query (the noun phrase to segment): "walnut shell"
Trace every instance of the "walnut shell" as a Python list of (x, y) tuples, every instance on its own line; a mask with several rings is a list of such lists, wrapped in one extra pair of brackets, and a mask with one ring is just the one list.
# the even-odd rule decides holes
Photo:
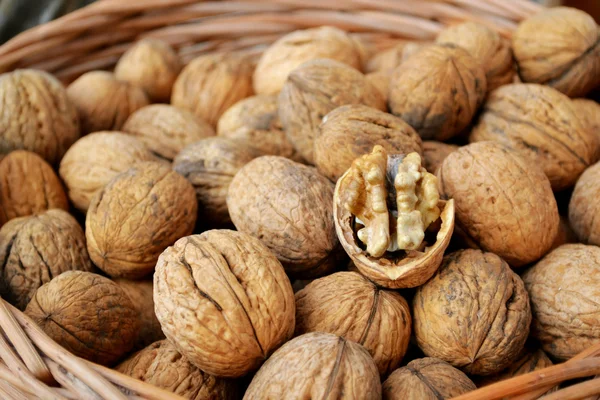
[(197, 204), (193, 187), (181, 176), (164, 164), (149, 162), (141, 162), (126, 171), (117, 175), (99, 192), (93, 198), (86, 216), (86, 235), (88, 251), (93, 263), (113, 278), (139, 279), (151, 273), (161, 252), (178, 239), (192, 233), (196, 219)]
[(481, 142), (462, 147), (449, 155), (444, 161), (438, 171), (440, 195), (446, 198), (453, 198), (456, 204), (457, 227), (472, 242), (484, 250), (492, 252), (503, 258), (513, 267), (519, 267), (537, 260), (549, 251), (557, 234), (559, 223), (559, 216), (556, 202), (549, 183), (541, 169), (515, 151), (501, 144), (493, 142)]
[(39, 288), (25, 310), (26, 314), (51, 338), (68, 351), (87, 360), (104, 365), (111, 365), (125, 354), (131, 350), (138, 333), (139, 323), (137, 311), (123, 290), (115, 283), (109, 279), (89, 272), (75, 271), (66, 271)]
[(292, 336), (294, 329), (295, 314), (294, 297), (291, 285), (279, 261), (259, 240), (240, 232), (225, 230), (211, 230), (198, 235), (182, 238), (160, 256), (154, 277), (154, 299), (157, 316), (166, 336), (186, 358), (202, 370), (214, 375), (232, 377), (242, 376), (260, 366), (271, 353)]
[(21, 150), (17, 150), (10, 153), (0, 161), (0, 226), (14, 218), (26, 216), (56, 208), (69, 211), (69, 203), (61, 182), (52, 168), (44, 159), (32, 152)]
[(342, 254), (335, 232), (332, 216), (333, 184), (314, 169), (282, 157), (272, 156), (262, 156), (245, 165), (235, 176), (230, 185), (227, 201), (231, 218), (237, 229), (260, 239), (277, 257), (282, 263), (288, 274), (297, 278), (304, 279), (322, 276), (335, 269)]
[(258, 94), (277, 94), (282, 88), (289, 74), (296, 68), (307, 61), (322, 58), (335, 60), (360, 70), (361, 66), (361, 57), (360, 50), (352, 38), (346, 32), (334, 27), (325, 26), (316, 28), (294, 31), (280, 38), (265, 51), (259, 60), (254, 73), (254, 91)]
[(80, 136), (80, 126), (76, 108), (67, 97), (65, 89), (61, 83), (51, 75), (42, 71), (24, 69), (0, 75), (0, 91), (3, 95), (1, 104), (2, 108), (2, 116), (0, 124), (0, 155), (4, 155), (16, 149), (25, 149), (36, 153), (54, 166), (58, 163), (66, 151)]
[(84, 74), (70, 84), (67, 88), (68, 97), (78, 110), (82, 134), (106, 130), (119, 130), (134, 111), (149, 104), (149, 100), (143, 90), (126, 82), (118, 81), (111, 72), (100, 71), (92, 71)]
[(435, 141), (423, 141), (422, 145), (423, 151), (424, 166), (430, 173), (435, 173), (442, 164), (446, 157), (450, 154), (459, 149), (459, 146)]
[(426, 355), (439, 358), (468, 373), (479, 375), (489, 375), (499, 372), (511, 364), (523, 348), (529, 333), (531, 314), (528, 295), (524, 285), (519, 276), (512, 271), (506, 262), (494, 254), (468, 249), (453, 253), (445, 257), (442, 264), (434, 277), (418, 289), (413, 300), (413, 313), (415, 334), (418, 345)]
[(128, 82), (141, 88), (145, 91), (152, 102), (169, 102), (171, 94), (172, 87), (178, 75), (182, 68), (182, 64), (180, 58), (171, 46), (164, 41), (152, 39), (144, 39), (136, 43), (123, 54), (115, 67), (114, 76), (119, 80)]
[(411, 126), (398, 117), (364, 105), (358, 104), (338, 107), (324, 117), (314, 144), (314, 158), (315, 164), (320, 172), (334, 182), (348, 170), (355, 159), (365, 154), (370, 153), (375, 145), (380, 145), (391, 153), (407, 154), (413, 152), (422, 153), (421, 139)]
[(600, 51), (598, 26), (592, 17), (583, 11), (565, 7), (555, 7), (543, 11), (523, 21), (512, 35), (512, 43), (520, 77), (522, 81), (548, 85), (569, 96), (574, 97), (583, 96), (600, 83)]
[(600, 146), (600, 136), (594, 134), (583, 120), (577, 117), (573, 102), (569, 98), (550, 87), (533, 84), (510, 84), (502, 87), (491, 93), (479, 119), (469, 138), (470, 142), (487, 141), (494, 141), (502, 143), (526, 155), (543, 168), (555, 191), (567, 188), (573, 185), (585, 168), (595, 162)]
[(253, 68), (249, 59), (234, 54), (222, 53), (199, 56), (191, 61), (180, 73), (173, 87), (171, 99), (171, 104), (180, 108), (190, 110), (198, 117), (215, 127), (222, 114), (236, 102), (253, 94), (252, 83)]
[(600, 342), (600, 247), (580, 244), (567, 244), (555, 249), (525, 273), (523, 278), (531, 300), (533, 319), (531, 336), (539, 341), (544, 351), (560, 360), (567, 360), (584, 350)]
[(76, 220), (68, 213), (62, 210), (56, 209), (33, 216), (14, 219), (5, 224), (0, 230), (0, 295), (20, 310), (24, 310), (38, 288), (63, 272), (73, 270), (92, 271), (92, 265), (86, 248), (84, 232)]
[(467, 51), (458, 46), (448, 45), (431, 45), (414, 54), (394, 71), (390, 84), (389, 101), (390, 110), (409, 124), (426, 140), (446, 140), (458, 134), (470, 124), (471, 120), (484, 100), (487, 86), (484, 69)]
[(397, 67), (411, 56), (431, 44), (426, 42), (417, 42), (405, 41), (397, 44), (391, 48), (375, 54), (367, 63), (365, 69), (365, 73), (379, 73), (390, 76)]
[(600, 194), (600, 162), (588, 168), (581, 176), (577, 182), (569, 204), (569, 221), (571, 226), (577, 235), (581, 242), (600, 246), (600, 219), (595, 218), (600, 212), (600, 204), (597, 199)]
[(567, 217), (561, 215), (560, 218), (559, 228), (556, 236), (552, 245), (551, 250), (553, 250), (558, 247), (570, 243), (579, 243), (577, 236), (573, 230), (570, 225)]
[(596, 136), (600, 136), (600, 104), (593, 100), (584, 98), (573, 99), (573, 108), (579, 117), (584, 120), (593, 131)]
[(358, 70), (336, 61), (327, 59), (317, 59), (304, 63), (290, 73), (279, 95), (279, 116), (287, 136), (301, 156), (309, 162), (313, 164), (314, 150), (314, 139), (318, 134), (319, 127), (324, 116), (337, 107), (348, 104), (363, 104), (383, 111), (387, 110), (383, 95)]
[(394, 371), (383, 384), (383, 400), (439, 400), (450, 399), (465, 393), (475, 390), (476, 386), (466, 375), (446, 362), (436, 358), (431, 357), (427, 357), (411, 361), (405, 366)]
[(408, 304), (399, 293), (382, 290), (357, 272), (339, 272), (310, 282), (304, 289), (296, 293), (296, 335), (311, 332), (326, 332), (335, 334), (360, 344), (366, 348), (372, 356), (381, 375), (386, 375), (397, 368), (406, 352), (411, 334), (411, 318)]
[(352, 399), (377, 400), (381, 399), (381, 385), (377, 368), (369, 354), (361, 345), (329, 333), (314, 332), (300, 336), (288, 342), (272, 355), (255, 375), (244, 396), (244, 400), (257, 399), (281, 399), (298, 400), (307, 398), (316, 399)]
[(376, 72), (372, 73), (369, 73), (365, 75), (366, 80), (374, 86), (379, 92), (386, 103), (388, 102), (388, 98), (389, 90), (391, 79), (391, 75), (386, 74), (381, 72)]

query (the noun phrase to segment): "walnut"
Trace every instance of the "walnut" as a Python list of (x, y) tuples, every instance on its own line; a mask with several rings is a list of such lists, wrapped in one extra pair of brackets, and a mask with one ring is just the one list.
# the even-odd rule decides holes
[(545, 10), (523, 21), (512, 35), (512, 43), (520, 77), (522, 81), (548, 85), (571, 97), (583, 96), (600, 83), (600, 51), (598, 26), (592, 17), (584, 12), (573, 8), (557, 7)]
[(138, 109), (148, 105), (149, 101), (144, 91), (138, 87), (116, 79), (112, 73), (101, 71), (92, 71), (84, 74), (69, 85), (67, 89), (68, 96), (78, 110), (83, 134), (106, 130), (119, 130), (131, 114)]
[(14, 219), (5, 224), (0, 230), (0, 293), (3, 298), (21, 310), (24, 310), (38, 288), (63, 272), (73, 270), (92, 271), (92, 265), (87, 252), (84, 233), (76, 220), (68, 213), (62, 210), (55, 209), (33, 216)]
[(370, 152), (375, 145), (381, 145), (387, 152), (406, 154), (413, 152), (422, 153), (421, 140), (418, 134), (406, 123), (401, 119), (385, 112), (360, 104), (341, 106), (328, 113), (324, 118), (315, 141), (314, 150), (314, 161), (320, 172), (334, 182), (345, 173), (355, 159)]
[(296, 68), (307, 61), (322, 58), (335, 60), (357, 69), (361, 69), (361, 56), (360, 49), (352, 38), (345, 32), (334, 27), (325, 26), (316, 28), (294, 31), (282, 37), (274, 43), (262, 54), (254, 73), (254, 89), (257, 94), (277, 94), (282, 88), (289, 74)]
[(136, 138), (121, 132), (111, 132), (107, 131), (90, 134), (78, 140), (66, 153), (60, 164), (59, 173), (67, 188), (68, 196), (75, 207), (83, 212), (87, 212), (92, 198), (95, 194), (104, 188), (108, 182), (118, 174), (125, 171), (138, 162), (145, 161), (153, 161), (157, 159), (146, 146)]
[(475, 390), (476, 386), (466, 375), (446, 362), (436, 358), (431, 357), (427, 357), (411, 361), (405, 366), (394, 371), (383, 384), (383, 400), (417, 399), (422, 400), (440, 400), (453, 398), (462, 394)]
[(549, 87), (533, 84), (510, 84), (502, 87), (491, 93), (479, 119), (469, 138), (470, 142), (485, 141), (494, 141), (502, 143), (525, 154), (543, 168), (555, 191), (567, 188), (573, 185), (585, 168), (595, 162), (600, 146), (600, 136), (594, 134), (582, 119), (578, 118), (573, 103), (568, 97)]
[(573, 243), (578, 243), (578, 239), (577, 236), (573, 230), (570, 225), (567, 217), (561, 215), (560, 218), (559, 228), (551, 249), (552, 250), (564, 244)]
[(151, 273), (161, 252), (178, 239), (192, 232), (196, 220), (197, 204), (193, 187), (182, 177), (163, 164), (152, 162), (141, 162), (126, 171), (117, 175), (100, 191), (93, 198), (86, 216), (86, 235), (88, 252), (95, 265), (113, 278), (139, 279)]
[(231, 183), (227, 198), (230, 216), (237, 229), (260, 239), (277, 257), (282, 263), (287, 273), (296, 278), (303, 279), (313, 278), (325, 275), (335, 268), (343, 255), (335, 231), (332, 216), (333, 184), (314, 169), (282, 157), (272, 156), (262, 156), (250, 162), (237, 173)]
[(337, 182), (334, 200), (334, 221), (338, 237), (342, 245), (360, 272), (376, 283), (389, 288), (403, 288), (419, 286), (432, 276), (439, 265), (452, 235), (454, 223), (454, 204), (452, 200), (447, 202), (439, 200), (436, 177), (425, 171), (421, 164), (421, 158), (417, 153), (390, 155), (379, 145), (374, 148), (372, 153), (362, 156), (354, 161), (351, 167)]
[(408, 304), (400, 294), (390, 291), (381, 290), (374, 284), (358, 273), (354, 272), (339, 272), (313, 281), (296, 294), (296, 335), (311, 332), (326, 332), (335, 334), (360, 344), (366, 348), (372, 356), (382, 377), (398, 367), (407, 349), (411, 333), (411, 318)]
[(141, 88), (145, 91), (152, 102), (169, 102), (171, 94), (172, 87), (182, 67), (182, 63), (174, 49), (167, 43), (163, 41), (151, 39), (145, 39), (136, 43), (131, 47), (122, 55), (117, 64), (114, 71), (115, 77), (119, 80), (128, 82)]
[(394, 70), (390, 84), (389, 105), (392, 113), (400, 117), (417, 130), (423, 139), (443, 141), (457, 135), (470, 124), (471, 120), (484, 100), (487, 86), (484, 69), (467, 51), (459, 47), (449, 45), (431, 45), (416, 53)]
[(584, 120), (597, 136), (600, 135), (600, 104), (593, 100), (584, 98), (578, 98), (572, 100), (574, 105), (573, 108), (580, 118)]
[(555, 199), (548, 180), (539, 167), (515, 151), (501, 144), (493, 142), (481, 142), (462, 147), (448, 156), (438, 171), (440, 195), (445, 198), (453, 198), (456, 204), (457, 229), (471, 242), (482, 249), (497, 254), (514, 267), (519, 267), (537, 260), (549, 251), (557, 234), (559, 223), (559, 215)]
[(381, 400), (381, 385), (377, 368), (367, 350), (358, 344), (330, 333), (315, 332), (302, 335), (288, 342), (272, 355), (254, 377), (244, 396), (244, 400), (257, 399), (288, 399), (293, 400), (308, 399), (352, 399)]
[(17, 150), (10, 153), (0, 161), (0, 226), (13, 218), (31, 215), (50, 209), (58, 208), (69, 211), (69, 203), (61, 182), (52, 168), (44, 159), (32, 152), (21, 150)]
[(494, 254), (470, 249), (456, 252), (444, 257), (443, 262), (435, 276), (418, 289), (413, 300), (413, 313), (415, 334), (418, 345), (426, 355), (439, 358), (468, 373), (478, 375), (489, 375), (499, 372), (511, 364), (522, 349), (528, 336), (531, 319), (531, 312), (527, 292), (519, 276), (512, 271), (506, 262)]
[(64, 87), (58, 80), (51, 75), (42, 71), (24, 69), (0, 75), (0, 91), (2, 95), (2, 111), (0, 119), (0, 155), (4, 155), (16, 149), (25, 149), (36, 153), (53, 165), (57, 165), (64, 153), (80, 137), (80, 127), (76, 107), (69, 101)]
[(426, 42), (401, 42), (391, 48), (376, 54), (369, 60), (364, 71), (370, 73), (379, 73), (390, 76), (396, 68), (414, 54), (431, 44)]
[(225, 230), (211, 230), (198, 235), (182, 238), (160, 255), (154, 278), (154, 297), (157, 316), (166, 336), (184, 356), (203, 371), (218, 376), (235, 377), (244, 375), (260, 366), (271, 353), (292, 336), (294, 329), (295, 312), (294, 297), (290, 282), (278, 260), (259, 240), (240, 232)]
[(553, 357), (562, 360), (567, 360), (582, 351), (600, 342), (600, 247), (580, 244), (567, 244), (555, 249), (525, 273), (522, 277), (530, 296), (533, 316), (532, 337), (539, 341), (543, 349)]
[(366, 80), (365, 76), (355, 69), (339, 62), (327, 59), (318, 59), (304, 63), (290, 73), (279, 96), (279, 116), (287, 136), (301, 156), (309, 162), (313, 163), (313, 155), (314, 139), (318, 134), (318, 130), (324, 116), (335, 108), (347, 104), (364, 104), (382, 111), (386, 110), (386, 105), (383, 97), (376, 87)]
[(600, 195), (600, 161), (587, 169), (578, 180), (572, 195), (569, 205), (569, 218), (570, 224), (580, 240), (584, 243), (600, 246), (600, 219), (595, 218), (600, 212), (600, 204), (598, 201), (598, 195)]
[(130, 351), (138, 334), (139, 322), (136, 309), (120, 287), (109, 279), (89, 272), (75, 271), (66, 271), (39, 288), (24, 312), (49, 336), (68, 351), (87, 360), (104, 365), (110, 365)]
[(192, 111), (198, 117), (215, 127), (220, 117), (227, 109), (238, 101), (253, 94), (252, 85), (252, 78), (253, 68), (249, 59), (238, 55), (226, 53), (199, 56), (191, 61), (181, 72), (174, 84), (171, 99), (172, 105)]
[(422, 145), (423, 151), (423, 163), (426, 170), (434, 174), (442, 164), (446, 157), (453, 152), (459, 149), (459, 146), (435, 141), (423, 141)]
[(377, 89), (386, 103), (388, 102), (388, 97), (391, 78), (391, 75), (386, 74), (381, 72), (375, 72), (373, 73), (369, 73), (365, 75), (366, 80), (373, 86)]

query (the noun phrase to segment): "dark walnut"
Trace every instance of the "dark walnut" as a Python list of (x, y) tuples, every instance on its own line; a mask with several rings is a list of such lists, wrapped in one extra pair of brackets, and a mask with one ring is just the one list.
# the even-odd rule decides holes
[(355, 272), (339, 272), (334, 274), (315, 280), (296, 293), (296, 335), (312, 332), (325, 332), (335, 334), (362, 345), (369, 351), (383, 377), (398, 367), (407, 350), (411, 334), (411, 318), (408, 304), (401, 295), (395, 292), (382, 290), (360, 274)]
[(557, 7), (545, 10), (523, 21), (512, 35), (512, 43), (520, 77), (522, 81), (548, 85), (571, 97), (583, 96), (596, 87), (600, 82), (600, 51), (598, 26), (592, 17), (584, 12), (573, 8)]
[(84, 232), (75, 219), (68, 213), (62, 210), (51, 210), (34, 216), (19, 218), (11, 220), (0, 229), (0, 295), (20, 310), (24, 310), (38, 288), (63, 272), (73, 270), (92, 271), (92, 265), (86, 249)]
[(494, 254), (469, 249), (456, 252), (445, 257), (442, 264), (434, 277), (418, 289), (413, 300), (414, 331), (418, 345), (426, 355), (439, 358), (470, 374), (481, 375), (490, 375), (501, 371), (512, 363), (523, 348), (528, 336), (531, 319), (531, 313), (528, 294), (520, 277), (512, 271), (507, 263)]
[(154, 277), (154, 297), (157, 316), (166, 336), (184, 356), (200, 369), (215, 376), (237, 377), (242, 376), (258, 368), (273, 352), (293, 335), (295, 316), (294, 296), (290, 282), (277, 258), (257, 239), (243, 233), (227, 230), (211, 230), (198, 235), (182, 238), (160, 256)]
[(593, 133), (584, 120), (578, 116), (574, 103), (566, 96), (549, 87), (535, 84), (510, 84), (502, 87), (491, 93), (479, 119), (469, 138), (470, 142), (487, 141), (496, 141), (521, 152), (543, 168), (555, 191), (571, 187), (585, 168), (595, 162), (600, 148), (600, 136)]
[(413, 152), (422, 153), (421, 139), (412, 127), (398, 117), (364, 105), (347, 105), (336, 108), (324, 117), (314, 144), (314, 158), (315, 164), (320, 172), (334, 182), (348, 170), (355, 159), (365, 154), (370, 153), (375, 145), (379, 145), (392, 154), (407, 154)]
[(52, 165), (56, 166), (66, 151), (80, 136), (80, 127), (76, 108), (67, 97), (65, 89), (61, 83), (51, 75), (42, 71), (24, 69), (0, 75), (0, 90), (3, 94), (1, 103), (0, 132), (0, 157), (14, 150), (21, 149), (29, 150), (38, 154)]
[(438, 171), (440, 195), (445, 198), (453, 198), (456, 204), (456, 229), (471, 245), (496, 254), (503, 258), (513, 267), (519, 267), (537, 260), (549, 251), (557, 234), (559, 223), (559, 216), (556, 202), (548, 180), (540, 168), (517, 152), (499, 143), (491, 142), (481, 142), (462, 147), (449, 155), (444, 161)]
[(62, 184), (53, 169), (43, 158), (32, 152), (21, 150), (17, 150), (10, 153), (0, 161), (0, 226), (14, 218), (31, 215), (55, 208), (69, 211), (69, 203)]
[(323, 176), (314, 168), (303, 165), (282, 157), (272, 156), (264, 156), (251, 161), (236, 174), (230, 186), (227, 198), (230, 216), (237, 229), (260, 239), (277, 257), (282, 263), (287, 273), (296, 278), (305, 279), (326, 275), (335, 268), (343, 255), (336, 235), (332, 217), (333, 184)]
[(212, 376), (197, 368), (178, 352), (172, 344), (165, 339), (152, 344), (128, 358), (115, 368), (119, 372), (136, 379), (166, 390), (190, 400), (234, 400), (239, 399), (239, 391), (236, 382)]
[(358, 344), (335, 335), (327, 333), (315, 332), (300, 336), (288, 342), (272, 355), (254, 377), (244, 396), (244, 400), (259, 399), (282, 399), (299, 400), (308, 398), (315, 399), (350, 399), (381, 400), (381, 384), (377, 368), (371, 357), (365, 348)]
[(459, 146), (435, 141), (423, 141), (422, 145), (423, 151), (423, 163), (427, 171), (435, 174), (447, 156), (453, 152), (459, 149)]
[(411, 361), (405, 366), (394, 371), (383, 384), (383, 400), (439, 400), (450, 399), (465, 393), (475, 390), (476, 386), (466, 375), (446, 362), (436, 358), (431, 357), (427, 357)]
[(162, 251), (178, 239), (191, 233), (195, 224), (197, 212), (197, 203), (193, 187), (182, 177), (166, 165), (153, 162), (141, 162), (112, 179), (92, 200), (86, 216), (86, 235), (88, 252), (95, 265), (113, 278), (140, 279), (152, 273), (157, 260)]
[(437, 178), (421, 167), (421, 158), (418, 153), (388, 155), (384, 148), (378, 145), (368, 154), (356, 159), (346, 173), (338, 180), (335, 190), (333, 211), (336, 233), (344, 249), (360, 272), (374, 282), (388, 288), (406, 288), (420, 286), (434, 274), (441, 262), (444, 252), (450, 241), (454, 226), (454, 200), (444, 201), (440, 200), (437, 187)]
[(444, 141), (458, 134), (467, 127), (485, 98), (487, 87), (485, 73), (478, 61), (462, 48), (450, 44), (429, 46), (416, 53), (394, 70), (390, 85), (389, 106), (392, 113), (400, 117), (415, 129), (423, 139)]
[(569, 205), (569, 221), (572, 228), (581, 242), (600, 246), (600, 218), (595, 218), (600, 212), (600, 203), (598, 199), (600, 195), (600, 161), (587, 169), (578, 180), (572, 195)]
[(523, 275), (523, 280), (530, 295), (533, 315), (532, 336), (540, 342), (544, 351), (559, 360), (567, 360), (584, 350), (600, 342), (600, 247), (580, 244), (568, 244), (555, 249)]
[(68, 351), (87, 360), (104, 365), (111, 365), (132, 349), (139, 330), (139, 323), (137, 311), (123, 290), (115, 283), (109, 279), (89, 272), (69, 271), (61, 274), (39, 288), (24, 312), (51, 338)]
[(337, 107), (348, 104), (363, 104), (382, 111), (386, 110), (385, 100), (377, 88), (370, 83), (361, 72), (351, 67), (336, 61), (327, 59), (318, 59), (304, 63), (290, 73), (279, 95), (279, 117), (288, 138), (302, 157), (310, 163), (314, 163), (314, 139), (319, 135), (319, 127), (324, 116)]
[(68, 97), (78, 110), (81, 127), (83, 134), (106, 130), (119, 130), (134, 111), (149, 104), (149, 100), (144, 91), (138, 87), (116, 79), (112, 73), (101, 71), (92, 71), (84, 74), (69, 85), (67, 89)]

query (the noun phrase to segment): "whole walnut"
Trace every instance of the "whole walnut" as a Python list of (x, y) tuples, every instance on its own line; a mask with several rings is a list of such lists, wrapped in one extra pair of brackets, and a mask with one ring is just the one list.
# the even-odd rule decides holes
[(458, 134), (470, 124), (471, 120), (484, 100), (487, 87), (485, 73), (480, 63), (465, 50), (454, 45), (430, 45), (416, 53), (395, 69), (390, 83), (389, 106), (392, 113), (400, 117), (415, 129), (423, 139), (444, 141)]
[(220, 53), (200, 56), (191, 61), (188, 65), (184, 67), (174, 84), (171, 97), (171, 104), (177, 107), (190, 110), (198, 117), (215, 127), (222, 114), (236, 102), (253, 94), (252, 83), (253, 66), (248, 58), (230, 53)]
[(63, 272), (73, 270), (92, 271), (92, 265), (86, 248), (84, 232), (76, 220), (68, 213), (62, 210), (53, 209), (34, 216), (12, 219), (0, 229), (0, 295), (20, 310), (24, 310), (38, 288)]
[(301, 156), (312, 164), (314, 160), (314, 139), (319, 133), (319, 127), (324, 116), (337, 107), (348, 104), (363, 104), (382, 111), (386, 110), (385, 100), (377, 88), (370, 83), (358, 70), (336, 61), (327, 59), (317, 59), (304, 63), (290, 73), (279, 95), (279, 116), (287, 136)]
[(110, 180), (120, 173), (125, 171), (138, 162), (147, 161), (155, 161), (156, 157), (152, 153), (143, 143), (134, 137), (121, 132), (111, 132), (107, 131), (94, 133), (85, 136), (77, 141), (66, 153), (60, 164), (59, 173), (66, 186), (69, 198), (75, 207), (83, 212), (87, 212), (92, 198), (95, 194), (103, 189)]
[(450, 154), (459, 149), (459, 146), (436, 141), (423, 141), (422, 145), (423, 151), (423, 160), (426, 170), (432, 173), (436, 173), (437, 169), (441, 166), (446, 157)]
[(295, 313), (294, 296), (290, 282), (278, 260), (259, 240), (240, 232), (225, 230), (210, 230), (201, 234), (182, 238), (162, 253), (157, 264), (154, 279), (154, 299), (157, 316), (166, 336), (185, 357), (203, 371), (218, 376), (235, 377), (242, 376), (256, 369), (280, 346), (292, 336), (294, 329)]
[(533, 316), (531, 336), (539, 341), (544, 351), (559, 360), (567, 360), (584, 350), (600, 342), (600, 248), (591, 245), (575, 244), (566, 244), (555, 249), (535, 265), (525, 272), (523, 279), (530, 296)]
[(578, 117), (573, 102), (566, 96), (548, 86), (533, 84), (512, 84), (503, 86), (491, 93), (478, 120), (469, 138), (470, 142), (487, 141), (496, 141), (521, 152), (543, 168), (555, 191), (568, 188), (573, 185), (583, 170), (596, 161), (600, 144), (600, 136), (594, 134), (583, 119)]
[(70, 84), (67, 88), (68, 97), (78, 110), (82, 134), (106, 130), (119, 130), (134, 111), (149, 104), (149, 100), (144, 91), (138, 87), (122, 81), (117, 80), (113, 74), (105, 71), (92, 71), (84, 74)]
[(512, 43), (520, 77), (522, 81), (548, 85), (571, 97), (583, 96), (600, 83), (600, 51), (598, 26), (592, 17), (584, 12), (573, 8), (561, 7), (554, 7), (543, 11), (523, 21), (512, 35)]
[(445, 256), (442, 264), (434, 277), (418, 289), (413, 300), (413, 313), (415, 334), (418, 345), (426, 355), (439, 358), (470, 374), (481, 375), (490, 375), (501, 371), (512, 363), (523, 348), (529, 333), (529, 326), (532, 318), (527, 291), (520, 277), (511, 270), (507, 263), (495, 254), (469, 249), (459, 251)]
[(353, 272), (340, 272), (315, 280), (296, 293), (296, 335), (311, 332), (326, 332), (335, 334), (362, 345), (370, 352), (380, 373), (383, 377), (397, 368), (406, 352), (411, 334), (411, 318), (408, 304), (401, 295), (395, 292), (382, 290), (359, 273)]
[(0, 155), (4, 155), (14, 150), (21, 149), (29, 150), (38, 154), (52, 165), (56, 166), (66, 151), (80, 136), (80, 127), (76, 108), (68, 98), (64, 87), (56, 78), (46, 72), (28, 69), (24, 69), (0, 75), (0, 91), (3, 95), (1, 102), (3, 117), (0, 121)]
[(117, 175), (100, 191), (93, 198), (86, 216), (86, 235), (88, 252), (95, 265), (113, 278), (141, 279), (151, 273), (161, 252), (178, 239), (192, 233), (196, 220), (197, 204), (193, 187), (182, 177), (166, 165), (153, 162), (141, 162), (126, 171)]
[(260, 239), (277, 257), (291, 276), (302, 279), (313, 278), (325, 275), (334, 269), (343, 255), (336, 235), (332, 216), (333, 184), (315, 169), (278, 156), (263, 156), (255, 159), (240, 169), (230, 184), (227, 200), (230, 216), (237, 229)]
[(315, 164), (320, 172), (334, 182), (348, 170), (355, 159), (370, 152), (375, 145), (380, 145), (390, 153), (407, 154), (413, 152), (422, 153), (421, 139), (414, 129), (400, 118), (362, 104), (339, 106), (324, 117), (314, 144), (314, 158)]
[(556, 202), (548, 180), (540, 168), (517, 152), (499, 143), (493, 142), (483, 142), (467, 145), (448, 155), (437, 172), (439, 178), (440, 196), (447, 198), (452, 198), (456, 204), (456, 226), (463, 236), (475, 246), (498, 255), (504, 259), (513, 267), (519, 267), (537, 260), (549, 251), (557, 234), (559, 223), (559, 216)]
[(56, 208), (69, 211), (69, 203), (61, 182), (52, 168), (44, 159), (32, 152), (21, 150), (11, 152), (0, 161), (0, 226), (14, 218), (26, 216)]
[(270, 46), (263, 54), (258, 62), (254, 75), (254, 91), (258, 94), (265, 94), (270, 95), (279, 93), (283, 86), (289, 74), (300, 65), (307, 61), (322, 58), (335, 60), (357, 69), (361, 69), (361, 57), (360, 50), (356, 43), (346, 32), (334, 27), (323, 26), (316, 28), (294, 31), (282, 37)]
[(154, 343), (134, 354), (114, 368), (119, 372), (136, 379), (166, 390), (190, 400), (235, 400), (239, 398), (239, 390), (235, 382), (227, 379), (214, 377), (197, 368), (178, 352), (176, 348), (167, 340), (162, 340)]
[(464, 373), (438, 358), (428, 357), (414, 360), (403, 367), (398, 369), (391, 374), (383, 384), (383, 400), (439, 400), (450, 399), (465, 393), (475, 390), (476, 386)]
[(422, 49), (431, 44), (430, 43), (424, 42), (403, 41), (388, 49), (380, 52), (376, 54), (367, 62), (365, 70), (366, 73), (379, 73), (390, 76), (397, 67), (411, 56)]
[(66, 271), (39, 288), (24, 312), (51, 338), (68, 351), (87, 360), (104, 365), (111, 365), (132, 349), (139, 330), (139, 323), (137, 311), (123, 290), (115, 283), (109, 279), (89, 272), (75, 271)]
[(169, 102), (171, 94), (172, 87), (178, 75), (182, 68), (182, 63), (179, 57), (172, 47), (167, 43), (163, 41), (152, 39), (145, 39), (136, 43), (123, 54), (115, 67), (114, 76), (119, 80), (128, 82), (141, 88), (145, 91), (152, 102)]
[(381, 399), (381, 384), (376, 365), (365, 348), (358, 344), (333, 334), (317, 332), (302, 335), (286, 343), (270, 357), (255, 375), (244, 396), (244, 400), (259, 399), (288, 399), (293, 400), (308, 399), (354, 399), (377, 400)]
[(600, 219), (595, 218), (600, 212), (600, 205), (597, 198), (600, 194), (600, 161), (586, 170), (578, 180), (572, 195), (569, 205), (569, 221), (571, 226), (577, 235), (581, 242), (600, 246)]

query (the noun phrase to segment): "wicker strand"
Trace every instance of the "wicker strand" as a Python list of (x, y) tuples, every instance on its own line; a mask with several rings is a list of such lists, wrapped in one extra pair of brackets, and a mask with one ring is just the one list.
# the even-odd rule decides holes
[(543, 400), (575, 400), (584, 399), (590, 396), (600, 394), (600, 377), (577, 384), (573, 385), (543, 397)]

